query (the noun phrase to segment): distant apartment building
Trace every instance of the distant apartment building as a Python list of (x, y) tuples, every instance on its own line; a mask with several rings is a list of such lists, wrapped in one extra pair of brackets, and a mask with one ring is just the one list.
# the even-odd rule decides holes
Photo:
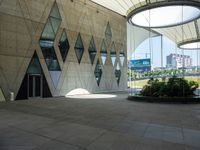
[(166, 57), (166, 62), (167, 60), (166, 65), (166, 67), (169, 68), (178, 68), (176, 69), (184, 67), (188, 67), (192, 66), (192, 59), (191, 57), (187, 55), (175, 54), (171, 53), (173, 54), (171, 54)]

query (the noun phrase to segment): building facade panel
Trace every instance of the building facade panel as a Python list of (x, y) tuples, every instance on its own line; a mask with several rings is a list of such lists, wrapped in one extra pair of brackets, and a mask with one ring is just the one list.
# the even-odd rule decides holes
[[(106, 45), (107, 51), (107, 58), (104, 66), (101, 61), (102, 73), (100, 84), (97, 84), (94, 73), (95, 67), (98, 59), (101, 59), (100, 53), (102, 40), (105, 39), (105, 33), (108, 22), (109, 22), (112, 34), (111, 43), (113, 42), (117, 43), (115, 46), (117, 57), (116, 61), (120, 63), (119, 55), (122, 44), (127, 57), (126, 42), (126, 19), (123, 17), (88, 0), (75, 0), (71, 1), (61, 0), (31, 0), (27, 1), (15, 0), (7, 0), (1, 2), (0, 7), (0, 79), (0, 87), (4, 93), (6, 99), (10, 98), (10, 92), (14, 92), (15, 98), (19, 91), (27, 71), (34, 53), (36, 52), (43, 72), (41, 76), (47, 83), (44, 85), (49, 87), (50, 91), (53, 96), (63, 96), (75, 89), (80, 88), (84, 89), (91, 93), (105, 92), (110, 91), (118, 91), (126, 89), (127, 85), (126, 74), (126, 59), (123, 66), (120, 66), (121, 72), (120, 81), (118, 85), (115, 75), (115, 70), (116, 66), (113, 66), (110, 57), (111, 44)], [(57, 78), (58, 83), (55, 85), (49, 71), (39, 43), (40, 38), (45, 25), (46, 25), (51, 10), (55, 3), (57, 4), (61, 18), (61, 23), (58, 30), (55, 34), (54, 47), (58, 62), (60, 66), (61, 74)], [(59, 49), (59, 41), (64, 29), (70, 46), (64, 62)], [(84, 47), (84, 51), (80, 63), (78, 62), (74, 48), (77, 37), (80, 32)], [(96, 55), (92, 66), (88, 50), (88, 49), (92, 35), (96, 48)], [(29, 87), (32, 82), (32, 78), (34, 79), (34, 84), (38, 84), (35, 80), (38, 79), (37, 74), (29, 74), (31, 80), (27, 83)]]

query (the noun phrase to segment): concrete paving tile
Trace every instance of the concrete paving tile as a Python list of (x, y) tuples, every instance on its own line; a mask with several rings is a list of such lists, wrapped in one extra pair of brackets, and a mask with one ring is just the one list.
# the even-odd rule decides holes
[(184, 137), (184, 142), (186, 145), (190, 145), (191, 146), (200, 148), (200, 131), (196, 130), (188, 129), (183, 129)]
[(170, 141), (168, 142), (183, 144), (184, 142), (184, 140), (182, 128), (173, 127), (165, 126), (164, 131), (164, 133), (162, 139), (165, 141)]
[(14, 112), (6, 110), (1, 110), (0, 115), (1, 116), (0, 119), (0, 128), (4, 128), (6, 124), (8, 126), (19, 124), (24, 120), (28, 118), (29, 118), (27, 114), (22, 113), (18, 112)]
[(6, 146), (12, 147), (19, 146), (30, 147), (34, 147), (38, 145), (40, 145), (50, 140), (47, 138), (26, 132), (17, 129), (11, 128), (7, 128), (5, 129), (1, 129), (0, 132), (0, 147), (8, 147)]
[(162, 145), (161, 150), (185, 150), (185, 145), (184, 144), (180, 144), (168, 142), (162, 142)]
[(134, 150), (159, 150), (159, 147), (157, 146), (152, 145), (138, 144), (135, 148)]
[(53, 140), (50, 141), (41, 145), (34, 149), (32, 150), (81, 150), (80, 148), (75, 146), (63, 143)]
[(162, 138), (164, 134), (164, 126), (156, 124), (150, 124), (147, 128), (144, 135), (145, 138), (149, 138), (162, 139)]
[(38, 129), (41, 128), (47, 127), (48, 125), (53, 123), (57, 121), (54, 119), (53, 119), (42, 117), (31, 115), (29, 115), (28, 118), (25, 119), (20, 122), (20, 123), (13, 125), (12, 126), (16, 128), (28, 131), (33, 131)]
[(104, 134), (87, 147), (88, 150), (103, 150), (101, 149), (110, 150), (121, 150), (119, 149), (128, 150), (133, 150), (136, 146), (139, 141), (139, 139), (132, 136), (127, 135), (125, 134), (121, 134), (113, 132), (107, 132)]
[(140, 145), (150, 145), (152, 147), (161, 148), (163, 143), (164, 142), (160, 139), (150, 138), (139, 138), (138, 143)]
[(61, 136), (57, 137), (56, 136), (56, 140), (68, 143), (79, 146), (84, 147), (85, 147), (91, 143), (97, 138), (102, 135), (102, 134), (106, 132), (105, 130), (88, 126), (76, 124), (72, 124), (67, 126), (66, 134), (62, 134)]
[(55, 138), (60, 136), (64, 134), (67, 135), (68, 131), (69, 133), (70, 131), (68, 128), (68, 126), (72, 126), (71, 123), (65, 122), (58, 122), (60, 121), (50, 124), (49, 125), (33, 131), (32, 132), (36, 134), (50, 138)]
[(121, 134), (113, 143), (111, 147), (111, 150), (134, 150), (139, 140), (139, 139), (132, 136), (127, 135), (123, 134)]
[(0, 146), (0, 150), (33, 150), (34, 146), (11, 146), (7, 145), (9, 146)]
[(134, 123), (131, 127), (128, 132), (128, 134), (135, 136), (143, 137), (147, 128), (149, 125), (148, 123), (138, 122), (134, 122)]
[(120, 122), (120, 120), (118, 119), (104, 119), (100, 120), (94, 120), (88, 123), (89, 126), (91, 126), (104, 129), (110, 130)]
[(119, 123), (114, 127), (113, 126), (112, 131), (124, 133), (128, 133), (129, 129), (131, 128), (132, 124), (133, 121), (123, 121)]
[(26, 149), (28, 150), (33, 148), (42, 149), (48, 149), (52, 148), (58, 150), (55, 148), (66, 149), (86, 148), (89, 150), (128, 150), (143, 149), (147, 150), (154, 149), (163, 150), (168, 149), (173, 150), (182, 150), (185, 145), (185, 150), (196, 150), (200, 148), (199, 142), (200, 140), (200, 120), (199, 116), (200, 108), (200, 104), (190, 105), (144, 103), (143, 103), (126, 100), (127, 95), (121, 95), (121, 93), (119, 98), (117, 97), (109, 99), (78, 99), (56, 98), (51, 98), (43, 100), (17, 101), (16, 102), (0, 104), (0, 149)]
[(88, 150), (110, 150), (112, 145), (113, 145), (113, 144), (121, 135), (117, 133), (113, 132), (107, 132), (101, 136), (92, 143), (86, 147)]
[(136, 144), (131, 142), (122, 142), (124, 143), (118, 142), (120, 143), (114, 143), (110, 148), (110, 150), (134, 150), (136, 146)]
[(186, 150), (199, 150), (199, 148), (197, 147), (187, 146), (186, 144), (185, 149)]
[(143, 137), (146, 129), (149, 124), (147, 123), (140, 122), (134, 121), (123, 121), (121, 122), (115, 126), (112, 130), (118, 132), (131, 135), (138, 137)]

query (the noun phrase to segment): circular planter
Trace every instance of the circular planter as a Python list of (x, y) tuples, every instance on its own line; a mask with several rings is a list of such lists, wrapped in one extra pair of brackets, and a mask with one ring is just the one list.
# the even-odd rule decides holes
[(142, 102), (153, 102), (157, 103), (155, 102), (160, 103), (200, 103), (200, 98), (199, 96), (189, 97), (155, 97), (145, 96), (129, 95), (128, 98), (128, 100), (130, 100)]

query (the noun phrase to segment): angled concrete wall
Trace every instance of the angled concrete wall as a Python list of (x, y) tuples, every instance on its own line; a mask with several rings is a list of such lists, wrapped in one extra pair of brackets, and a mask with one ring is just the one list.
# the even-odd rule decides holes
[(5, 101), (5, 98), (2, 90), (1, 89), (0, 87), (0, 102), (3, 101)]
[[(85, 89), (91, 93), (95, 93), (113, 91), (120, 91), (126, 89), (127, 85), (127, 77), (126, 73), (127, 61), (125, 58), (124, 64), (121, 64), (119, 57), (120, 49), (123, 48), (126, 56), (127, 56), (126, 44), (127, 40), (126, 19), (123, 17), (89, 1), (90, 0), (56, 0), (60, 12), (62, 20), (61, 25), (56, 36), (54, 47), (61, 69), (61, 74), (56, 87), (53, 83), (43, 56), (39, 43), (40, 37), (52, 7), (55, 2), (54, 0), (5, 0), (0, 2), (0, 86), (4, 92), (6, 99), (9, 99), (9, 93), (14, 92), (16, 97), (23, 79), (31, 59), (36, 50), (43, 71), (51, 92), (53, 96), (63, 96), (72, 90), (79, 88)], [(101, 43), (104, 38), (105, 40), (105, 32), (108, 21), (110, 25), (112, 33), (112, 38), (110, 44), (107, 45), (107, 51), (108, 53), (106, 63), (102, 68), (102, 72), (103, 72), (100, 84), (98, 87), (94, 74), (94, 70), (96, 65), (97, 59), (101, 59), (100, 55)], [(67, 56), (65, 62), (63, 62), (58, 46), (59, 41), (63, 30), (65, 30), (68, 37), (70, 48)], [(111, 42), (115, 42), (115, 44), (117, 55), (117, 61), (120, 65), (121, 71), (121, 78), (118, 86), (115, 75), (116, 62), (114, 67), (111, 62), (110, 56)], [(79, 32), (82, 38), (85, 50), (80, 64), (78, 63), (74, 48), (74, 46)], [(94, 41), (96, 46), (97, 52), (93, 65), (91, 64), (88, 51), (90, 41), (92, 36), (94, 37)]]

